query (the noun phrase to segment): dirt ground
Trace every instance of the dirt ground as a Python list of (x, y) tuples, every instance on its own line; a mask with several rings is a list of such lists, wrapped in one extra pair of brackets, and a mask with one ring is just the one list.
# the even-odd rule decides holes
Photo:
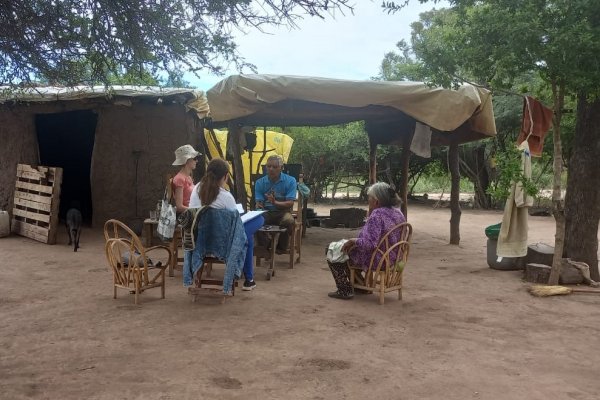
[[(80, 251), (75, 253), (66, 244), (66, 234), (60, 230), (59, 245), (49, 246), (16, 236), (0, 239), (0, 319), (0, 399), (405, 399), (577, 399), (600, 399), (600, 382), (597, 371), (600, 364), (600, 296), (588, 294), (535, 298), (528, 294), (520, 272), (495, 271), (486, 266), (484, 226), (501, 221), (500, 212), (463, 210), (460, 247), (448, 245), (450, 210), (412, 205), (408, 218), (416, 230), (405, 275), (404, 301), (398, 301), (395, 293), (387, 294), (385, 305), (379, 306), (376, 295), (360, 295), (349, 301), (329, 299), (326, 293), (335, 287), (324, 260), (324, 247), (328, 242), (357, 234), (349, 229), (310, 228), (304, 241), (302, 261), (292, 270), (286, 268), (285, 256), (280, 256), (276, 277), (267, 283), (264, 266), (256, 269), (258, 288), (250, 293), (239, 290), (223, 306), (217, 296), (202, 296), (193, 304), (182, 286), (181, 272), (168, 279), (166, 299), (161, 300), (158, 288), (142, 294), (142, 306), (133, 306), (133, 296), (121, 291), (118, 299), (112, 299), (111, 274), (106, 267), (101, 229), (83, 231)], [(553, 243), (554, 223), (550, 217), (530, 218), (530, 242)], [(323, 207), (315, 207), (322, 216)]]

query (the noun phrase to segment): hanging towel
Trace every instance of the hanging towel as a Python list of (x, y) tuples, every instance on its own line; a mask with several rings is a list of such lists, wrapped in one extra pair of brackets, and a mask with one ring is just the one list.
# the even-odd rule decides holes
[(431, 137), (432, 133), (430, 127), (419, 122), (416, 122), (413, 138), (410, 146), (410, 150), (415, 154), (421, 157), (427, 158), (431, 158)]
[(552, 124), (553, 110), (548, 108), (532, 97), (527, 96), (524, 98), (523, 111), (523, 116), (520, 134), (517, 140), (517, 144), (521, 144), (523, 141), (527, 140), (529, 147), (532, 156), (541, 157), (543, 149), (543, 145), (545, 137)]
[[(497, 256), (502, 257), (524, 257), (527, 253), (528, 221), (528, 208), (533, 205), (533, 197), (527, 194), (521, 183), (514, 182), (509, 197), (506, 202), (501, 227), (498, 238), (497, 249)], [(522, 159), (521, 168), (524, 175), (527, 179), (531, 179), (531, 157), (527, 141), (523, 141), (518, 147), (522, 152)]]

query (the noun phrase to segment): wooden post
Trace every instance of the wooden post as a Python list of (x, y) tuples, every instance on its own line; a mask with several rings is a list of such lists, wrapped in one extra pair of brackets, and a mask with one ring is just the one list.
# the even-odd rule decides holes
[(451, 211), (450, 228), (450, 244), (459, 245), (460, 241), (460, 228), (461, 210), (459, 202), (460, 186), (459, 155), (457, 143), (453, 143), (449, 147), (448, 157), (449, 161), (449, 168), (451, 176), (451, 190), (450, 207)]
[(245, 210), (247, 210), (247, 195), (245, 186), (243, 165), (241, 157), (242, 153), (241, 144), (241, 135), (243, 134), (240, 126), (235, 123), (229, 123), (228, 128), (228, 143), (230, 143), (233, 158), (232, 162), (233, 166), (234, 192), (234, 196), (238, 202), (242, 204)]
[(50, 229), (48, 239), (48, 244), (55, 244), (56, 242), (57, 230), (59, 223), (60, 197), (62, 185), (63, 177), (63, 168), (53, 168), (54, 175), (53, 180), (52, 206), (50, 216)]
[(369, 184), (371, 185), (375, 183), (377, 179), (377, 164), (376, 160), (377, 150), (377, 143), (374, 143), (370, 137), (369, 139), (369, 150), (370, 148), (369, 155)]
[(410, 158), (411, 154), (410, 147), (412, 136), (406, 136), (403, 142), (402, 155), (402, 166), (401, 173), (400, 190), (401, 198), (402, 202), (401, 209), (405, 217), (407, 218), (407, 206), (409, 170)]

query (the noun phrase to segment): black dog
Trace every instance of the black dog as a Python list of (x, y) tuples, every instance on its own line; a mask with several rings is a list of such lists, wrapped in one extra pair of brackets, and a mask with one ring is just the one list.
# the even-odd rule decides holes
[(82, 222), (82, 214), (78, 209), (74, 208), (70, 208), (67, 212), (66, 217), (66, 226), (69, 237), (69, 241), (68, 245), (73, 244), (75, 253), (79, 247), (79, 241), (81, 232)]

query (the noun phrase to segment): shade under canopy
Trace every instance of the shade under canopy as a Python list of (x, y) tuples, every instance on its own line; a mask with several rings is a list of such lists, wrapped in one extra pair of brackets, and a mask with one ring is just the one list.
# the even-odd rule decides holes
[(416, 82), (360, 81), (309, 77), (256, 74), (258, 75), (233, 75), (219, 82), (207, 92), (214, 126), (224, 126), (231, 122), (247, 125), (262, 126), (323, 126), (365, 120), (391, 126), (400, 134), (404, 131), (412, 133), (415, 120), (433, 128), (436, 136), (447, 136), (451, 131), (459, 143), (496, 135), (491, 96), (490, 91), (470, 85), (463, 85), (457, 90), (439, 88)]

